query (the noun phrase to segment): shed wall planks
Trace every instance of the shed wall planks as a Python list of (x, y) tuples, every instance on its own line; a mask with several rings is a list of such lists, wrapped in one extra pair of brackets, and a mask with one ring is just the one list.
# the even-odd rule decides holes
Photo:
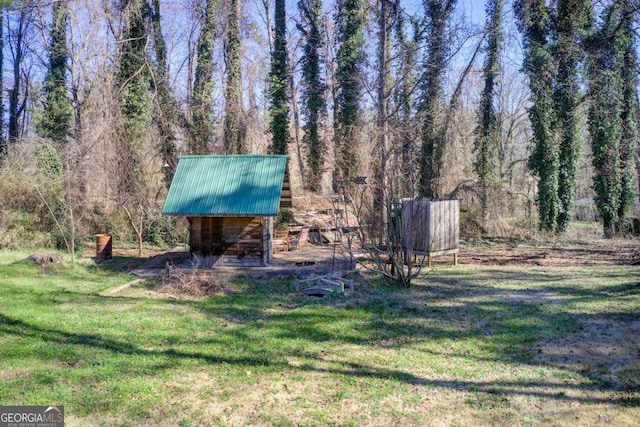
[(433, 253), (457, 249), (459, 244), (459, 200), (404, 199), (401, 206), (402, 224), (402, 244), (405, 248), (424, 253)]

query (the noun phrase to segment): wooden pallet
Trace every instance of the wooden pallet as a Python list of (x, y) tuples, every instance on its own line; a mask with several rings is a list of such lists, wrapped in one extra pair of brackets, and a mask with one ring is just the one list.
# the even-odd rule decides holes
[(353, 280), (344, 278), (336, 273), (330, 273), (325, 275), (312, 277), (304, 279), (300, 279), (295, 282), (296, 291), (312, 296), (324, 296), (331, 293), (342, 293), (345, 291), (345, 287), (352, 291), (354, 288)]

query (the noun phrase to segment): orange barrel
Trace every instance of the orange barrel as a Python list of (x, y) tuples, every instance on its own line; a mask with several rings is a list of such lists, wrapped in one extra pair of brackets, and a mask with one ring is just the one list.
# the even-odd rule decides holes
[(96, 234), (96, 257), (100, 259), (112, 259), (112, 236), (107, 234)]

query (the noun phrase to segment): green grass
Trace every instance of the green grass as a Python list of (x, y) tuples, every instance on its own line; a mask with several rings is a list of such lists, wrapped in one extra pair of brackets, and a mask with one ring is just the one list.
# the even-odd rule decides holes
[(392, 288), (375, 279), (358, 283), (355, 294), (315, 300), (291, 293), (293, 279), (267, 280), (239, 277), (226, 284), (236, 292), (199, 300), (175, 300), (151, 292), (151, 283), (141, 283), (107, 298), (99, 293), (134, 279), (87, 263), (40, 269), (25, 262), (26, 254), (0, 251), (0, 405), (64, 405), (68, 425), (370, 425), (478, 425), (594, 424), (635, 425), (640, 417), (640, 340), (640, 270), (636, 267), (561, 268), (458, 267), (442, 268), (422, 278), (410, 291)]

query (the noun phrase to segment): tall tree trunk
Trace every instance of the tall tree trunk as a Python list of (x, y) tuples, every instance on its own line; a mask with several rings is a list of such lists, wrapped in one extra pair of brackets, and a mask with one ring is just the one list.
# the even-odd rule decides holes
[(524, 69), (529, 78), (529, 85), (533, 104), (528, 111), (533, 130), (534, 149), (529, 161), (529, 168), (539, 177), (538, 186), (539, 226), (541, 230), (555, 231), (560, 207), (560, 202), (558, 196), (558, 175), (560, 167), (560, 153), (555, 131), (557, 127), (557, 119), (554, 107), (553, 84), (555, 77), (553, 58), (549, 45), (551, 18), (551, 11), (546, 5), (544, 0), (518, 0), (515, 5), (520, 27), (523, 34), (525, 50)]
[(51, 42), (49, 54), (49, 65), (45, 81), (46, 100), (43, 115), (37, 126), (40, 135), (53, 141), (60, 146), (66, 142), (70, 128), (70, 121), (72, 114), (72, 106), (68, 95), (67, 78), (67, 62), (68, 58), (67, 39), (68, 6), (66, 2), (55, 2), (52, 7), (53, 15), (53, 20), (51, 34)]
[(270, 102), (270, 120), (269, 129), (272, 135), (272, 141), (270, 151), (276, 154), (286, 154), (289, 140), (289, 109), (287, 91), (288, 76), (287, 61), (286, 26), (285, 0), (275, 0), (274, 19), (274, 48), (272, 54), (269, 88)]
[(192, 116), (190, 130), (190, 149), (193, 154), (207, 154), (211, 152), (210, 146), (213, 142), (214, 131), (212, 123), (213, 103), (212, 97), (213, 81), (213, 54), (215, 35), (215, 0), (207, 0), (197, 43), (197, 63), (195, 71), (195, 78), (193, 88), (193, 96), (191, 100), (191, 110)]
[(639, 148), (638, 125), (638, 116), (639, 112), (638, 101), (638, 71), (637, 46), (635, 42), (637, 38), (634, 29), (637, 19), (638, 10), (636, 1), (630, 0), (622, 0), (621, 38), (624, 42), (622, 49), (621, 73), (622, 87), (622, 109), (621, 114), (622, 132), (620, 144), (621, 187), (621, 193), (618, 207), (616, 229), (618, 233), (624, 233), (627, 219), (634, 202), (633, 175), (633, 163), (634, 151)]
[(625, 138), (625, 110), (629, 107), (624, 105), (625, 99), (625, 52), (633, 45), (632, 40), (626, 32), (625, 17), (625, 2), (615, 2), (604, 10), (601, 27), (596, 29), (589, 46), (589, 65), (588, 69), (590, 106), (588, 119), (592, 145), (592, 161), (595, 173), (594, 180), (595, 200), (603, 225), (604, 235), (608, 238), (614, 237), (621, 231), (626, 214), (631, 203), (630, 192), (630, 159)]
[(560, 0), (554, 9), (543, 0), (518, 0), (515, 5), (521, 30), (524, 36), (525, 54), (524, 68), (529, 78), (529, 84), (534, 104), (530, 109), (530, 118), (534, 131), (534, 151), (529, 162), (530, 169), (539, 176), (538, 199), (541, 230), (556, 232), (566, 231), (572, 216), (578, 159), (580, 148), (580, 133), (578, 128), (580, 91), (579, 70), (583, 55), (581, 40), (590, 24), (591, 12), (591, 2)]
[(240, 25), (242, 13), (242, 9), (241, 0), (230, 0), (230, 7), (227, 22), (225, 52), (225, 58), (227, 70), (227, 78), (225, 91), (226, 105), (226, 113), (224, 123), (224, 150), (227, 154), (238, 153), (247, 153), (248, 149), (245, 138), (244, 125), (242, 117), (242, 81), (241, 44)]
[(304, 182), (306, 189), (317, 193), (322, 190), (322, 173), (324, 166), (324, 155), (326, 150), (323, 132), (324, 124), (326, 117), (326, 101), (325, 97), (327, 86), (323, 78), (322, 55), (325, 36), (321, 19), (321, 0), (300, 0), (298, 6), (301, 13), (301, 23), (297, 26), (304, 38), (303, 55), (301, 59), (302, 69), (303, 105), (302, 109), (306, 119), (304, 126), (303, 142), (308, 149), (307, 157), (308, 173)]
[(390, 91), (390, 29), (390, 5), (387, 0), (380, 0), (380, 6), (378, 20), (378, 73), (377, 114), (378, 136), (377, 147), (378, 157), (375, 162), (376, 167), (374, 205), (374, 211), (378, 217), (374, 219), (377, 223), (376, 230), (380, 230), (378, 242), (381, 246), (385, 243), (386, 233), (388, 194), (387, 173), (389, 146), (389, 118), (388, 107)]
[(125, 21), (125, 27), (120, 45), (120, 62), (117, 77), (119, 88), (120, 110), (123, 122), (123, 130), (120, 141), (120, 158), (122, 169), (120, 188), (121, 195), (127, 195), (135, 198), (142, 196), (143, 178), (143, 155), (152, 120), (152, 109), (150, 95), (150, 77), (146, 51), (148, 36), (146, 23), (149, 11), (145, 0), (126, 0), (121, 3), (121, 12)]
[(429, 29), (427, 39), (427, 56), (424, 64), (423, 93), (423, 99), (419, 110), (422, 120), (422, 144), (420, 168), (420, 195), (424, 197), (437, 198), (440, 194), (439, 184), (444, 152), (444, 145), (443, 134), (441, 130), (441, 106), (443, 91), (443, 83), (447, 60), (446, 56), (448, 51), (445, 35), (447, 25), (456, 4), (456, 0), (434, 0), (425, 3), (426, 7), (426, 14), (429, 20)]
[(0, 162), (7, 154), (7, 141), (5, 137), (4, 128), (4, 86), (3, 79), (4, 75), (3, 71), (4, 67), (4, 13), (5, 9), (4, 6), (0, 5)]
[(559, 0), (557, 7), (557, 39), (554, 54), (558, 63), (557, 80), (555, 95), (555, 107), (557, 111), (559, 142), (558, 196), (559, 206), (556, 228), (558, 232), (566, 231), (572, 218), (578, 161), (581, 147), (581, 140), (579, 128), (580, 79), (579, 69), (583, 56), (583, 51), (580, 41), (584, 36), (590, 20), (591, 6), (586, 2), (570, 0)]
[(485, 229), (489, 214), (489, 206), (493, 195), (493, 191), (496, 187), (499, 173), (497, 159), (497, 154), (499, 145), (500, 131), (496, 109), (494, 105), (494, 98), (499, 76), (499, 62), (502, 39), (502, 14), (503, 0), (490, 0), (486, 5), (487, 19), (486, 31), (487, 35), (486, 56), (483, 70), (484, 86), (481, 94), (479, 112), (479, 125), (476, 131), (476, 139), (475, 143), (476, 159), (474, 165), (475, 170), (479, 178), (481, 190), (481, 203), (482, 221)]
[(398, 190), (400, 197), (415, 197), (416, 159), (415, 153), (416, 147), (416, 134), (413, 113), (414, 98), (413, 93), (416, 82), (415, 69), (415, 63), (420, 27), (415, 21), (412, 26), (413, 34), (413, 39), (407, 39), (405, 13), (396, 2), (394, 11), (395, 27), (395, 36), (397, 40), (399, 54), (399, 83), (395, 96), (398, 104), (397, 121), (399, 140), (399, 158), (400, 164), (398, 170), (403, 178), (399, 181)]
[[(175, 129), (180, 121), (181, 112), (173, 95), (169, 80), (166, 43), (162, 32), (160, 0), (153, 0), (151, 20), (153, 35), (156, 61), (154, 69), (155, 75), (154, 81), (156, 96), (154, 105), (155, 117), (160, 134), (159, 150), (163, 163), (164, 185), (168, 188), (172, 180), (177, 164), (177, 153)], [(183, 118), (183, 122), (187, 121)]]
[(337, 68), (336, 72), (337, 88), (337, 101), (334, 108), (336, 112), (335, 131), (336, 168), (338, 178), (346, 189), (351, 188), (351, 179), (357, 175), (359, 167), (359, 160), (357, 154), (358, 141), (359, 137), (357, 128), (360, 120), (360, 103), (362, 88), (361, 80), (362, 76), (361, 71), (363, 56), (363, 28), (362, 5), (361, 0), (338, 0), (338, 22), (337, 27), (339, 47), (337, 54)]
[(20, 137), (20, 119), (24, 109), (25, 101), (20, 101), (21, 89), (21, 80), (22, 64), (24, 59), (23, 42), (23, 38), (28, 24), (26, 18), (28, 13), (29, 7), (21, 7), (17, 26), (11, 35), (10, 39), (14, 40), (12, 48), (13, 56), (13, 62), (12, 66), (13, 72), (13, 85), (9, 95), (9, 118), (8, 139), (9, 143), (15, 143)]

